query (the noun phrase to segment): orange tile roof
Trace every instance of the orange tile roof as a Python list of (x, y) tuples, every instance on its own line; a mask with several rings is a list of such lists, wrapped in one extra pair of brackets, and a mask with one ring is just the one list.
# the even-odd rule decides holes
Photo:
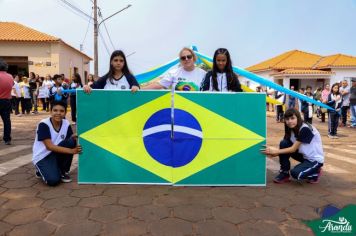
[(70, 45), (66, 43), (62, 40), (59, 38), (43, 33), (23, 25), (15, 22), (0, 22), (0, 42), (2, 41), (17, 42), (55, 42), (62, 43), (75, 50), (89, 59), (92, 60), (89, 56)]
[(322, 58), (319, 63), (314, 67), (316, 68), (321, 68), (340, 67), (356, 67), (356, 57), (346, 55), (342, 54), (335, 54), (337, 55), (333, 55)]
[(249, 67), (245, 69), (254, 72), (269, 70), (284, 70), (289, 69), (302, 70), (323, 69), (333, 67), (356, 67), (356, 57), (340, 54), (333, 55), (324, 57), (319, 55), (305, 52), (297, 50), (293, 50), (270, 59)]
[(60, 39), (44, 33), (38, 31), (18, 23), (12, 22), (0, 22), (0, 41), (21, 41), (42, 42), (50, 42), (59, 41)]
[(301, 75), (329, 75), (333, 73), (329, 71), (317, 70), (305, 70), (291, 69), (287, 69), (280, 72), (272, 74), (270, 75), (298, 75), (296, 74)]
[(280, 70), (285, 69), (312, 69), (313, 66), (322, 58), (320, 55), (314, 54), (309, 53), (297, 50), (294, 50), (287, 52), (275, 57), (260, 63), (249, 67), (245, 69), (252, 71), (260, 71), (272, 69)]

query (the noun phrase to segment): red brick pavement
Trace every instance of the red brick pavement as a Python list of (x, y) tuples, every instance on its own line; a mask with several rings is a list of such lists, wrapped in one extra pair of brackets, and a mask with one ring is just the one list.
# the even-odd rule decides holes
[[(327, 204), (333, 204), (339, 207), (356, 202), (356, 190), (355, 165), (351, 163), (355, 156), (352, 152), (355, 148), (356, 140), (355, 129), (339, 128), (340, 140), (331, 140), (326, 137), (327, 125), (314, 118), (315, 124), (322, 134), (327, 154), (326, 160), (328, 164), (319, 185), (292, 183), (281, 185), (273, 184), (271, 180), (275, 174), (273, 168), (267, 172), (268, 183), (266, 187), (180, 187), (129, 185), (80, 185), (76, 184), (77, 169), (71, 171), (74, 182), (60, 185), (54, 188), (46, 186), (34, 177), (34, 170), (31, 164), (19, 166), (0, 178), (0, 235), (76, 235), (133, 235), (157, 236), (162, 235), (225, 235), (275, 235), (312, 235), (312, 231), (301, 222), (302, 220), (319, 218), (318, 211)], [(36, 123), (47, 115), (42, 113), (38, 116), (22, 117), (13, 117), (13, 145), (32, 145)], [(268, 117), (268, 144), (277, 145), (283, 133), (283, 125), (275, 123), (273, 117)], [(0, 155), (0, 165), (24, 155), (31, 153), (31, 148), (26, 148), (20, 152)], [(8, 147), (0, 144), (0, 152)]]

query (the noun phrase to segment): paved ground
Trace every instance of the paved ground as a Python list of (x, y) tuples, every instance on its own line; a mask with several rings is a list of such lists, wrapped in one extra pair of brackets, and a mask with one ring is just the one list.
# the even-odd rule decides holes
[[(318, 213), (327, 203), (340, 207), (351, 203), (356, 204), (356, 179), (355, 175), (356, 167), (356, 129), (339, 128), (340, 140), (331, 140), (326, 137), (327, 125), (314, 118), (314, 123), (322, 133), (326, 157), (326, 163), (321, 181), (317, 185), (292, 183), (281, 185), (272, 184), (272, 180), (279, 167), (276, 159), (268, 159), (267, 187), (178, 187), (156, 186), (98, 185), (78, 185), (76, 181), (53, 188), (47, 187), (34, 177), (34, 170), (31, 164), (31, 147), (34, 138), (35, 126), (39, 120), (47, 116), (46, 112), (35, 116), (13, 117), (13, 146), (0, 145), (0, 235), (83, 235), (87, 236), (94, 235), (170, 235), (224, 235), (270, 235), (313, 235), (310, 229), (303, 224), (301, 220), (319, 218)], [(274, 118), (268, 117), (268, 144), (277, 145), (283, 132), (283, 125), (275, 123)], [(77, 170), (74, 164), (71, 175), (76, 180)], [(2, 123), (0, 123), (0, 132), (2, 133)]]

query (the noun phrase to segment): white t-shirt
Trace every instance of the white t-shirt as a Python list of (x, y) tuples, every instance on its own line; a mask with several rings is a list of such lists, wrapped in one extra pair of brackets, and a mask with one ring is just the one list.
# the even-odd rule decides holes
[(49, 89), (54, 86), (55, 83), (53, 81), (49, 80), (44, 80), (42, 85), (45, 86), (47, 86), (48, 90)]
[(28, 84), (22, 83), (20, 84), (21, 92), (21, 97), (26, 98), (24, 99), (28, 99), (31, 98), (30, 93), (30, 88)]
[(340, 87), (339, 90), (340, 93), (344, 91), (348, 92), (347, 93), (347, 94), (342, 96), (343, 100), (342, 101), (342, 106), (341, 104), (342, 108), (344, 106), (349, 106), (350, 102), (350, 87), (348, 86), (346, 87)]
[(11, 94), (11, 95), (16, 97), (17, 96), (18, 98), (21, 97), (21, 91), (20, 86), (18, 82), (14, 81), (13, 89), (16, 91), (13, 91), (12, 89)]
[[(217, 73), (217, 79), (218, 87), (219, 91), (224, 92), (228, 92), (227, 80), (226, 73)], [(209, 91), (214, 91), (213, 84), (212, 75), (210, 78), (210, 84)]]
[(73, 133), (71, 129), (69, 121), (65, 119), (62, 120), (62, 124), (59, 131), (56, 131), (53, 126), (51, 122), (50, 118), (48, 118), (41, 120), (41, 121), (37, 127), (36, 132), (36, 136), (35, 141), (33, 147), (33, 156), (32, 161), (35, 166), (39, 161), (40, 161), (51, 153), (51, 151), (47, 149), (43, 142), (43, 140), (48, 139), (50, 138), (53, 144), (57, 145), (62, 141), (69, 138)]
[(187, 71), (182, 68), (184, 67), (179, 67), (168, 72), (159, 82), (160, 85), (167, 89), (174, 85), (175, 89), (175, 90), (184, 91), (200, 91), (200, 87), (206, 73), (205, 71), (201, 69), (196, 67), (193, 71)]
[(43, 84), (41, 85), (43, 86), (39, 87), (38, 96), (38, 98), (48, 98), (49, 96), (49, 89), (47, 85)]
[(298, 139), (296, 139), (294, 132), (291, 133), (291, 137), (290, 139), (292, 143), (295, 143), (297, 140), (301, 142), (301, 144), (299, 147), (298, 152), (302, 154), (304, 158), (310, 161), (316, 161), (320, 163), (324, 163), (324, 155), (322, 146), (322, 142), (320, 134), (316, 128), (314, 126), (310, 125), (310, 126), (304, 123), (303, 124), (300, 129)]
[(123, 75), (120, 79), (116, 80), (117, 79), (112, 78), (111, 82), (109, 77), (106, 81), (106, 86), (105, 84), (104, 89), (109, 90), (126, 90), (130, 89), (130, 86), (128, 82), (126, 77)]

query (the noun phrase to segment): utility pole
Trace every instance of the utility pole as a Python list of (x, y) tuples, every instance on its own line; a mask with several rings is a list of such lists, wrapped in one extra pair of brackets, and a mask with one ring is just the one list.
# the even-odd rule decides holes
[(132, 5), (129, 4), (128, 6), (116, 12), (108, 17), (104, 19), (98, 24), (98, 13), (97, 0), (93, 0), (94, 8), (94, 19), (93, 17), (94, 23), (94, 77), (95, 79), (98, 78), (98, 36), (100, 24), (101, 24), (108, 19), (123, 11), (132, 6)]
[(98, 77), (98, 29), (97, 12), (97, 0), (93, 0), (94, 8), (94, 78), (97, 79)]

